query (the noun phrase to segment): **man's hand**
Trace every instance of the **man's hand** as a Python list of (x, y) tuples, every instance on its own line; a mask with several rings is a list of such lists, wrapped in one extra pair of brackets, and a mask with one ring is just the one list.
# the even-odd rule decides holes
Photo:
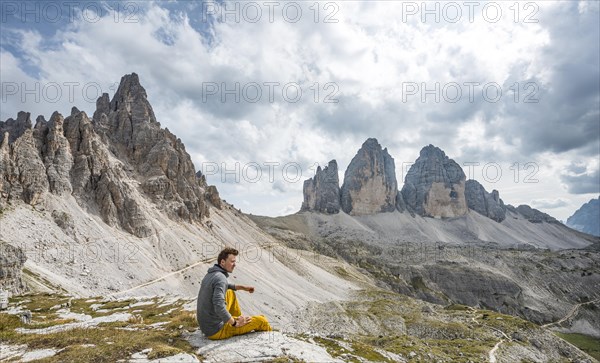
[(235, 318), (236, 323), (235, 327), (241, 327), (251, 322), (251, 317), (247, 316), (240, 316), (237, 318)]
[(244, 290), (250, 292), (248, 293), (252, 293), (254, 292), (254, 288), (253, 286), (237, 285), (236, 284), (236, 289), (239, 290)]

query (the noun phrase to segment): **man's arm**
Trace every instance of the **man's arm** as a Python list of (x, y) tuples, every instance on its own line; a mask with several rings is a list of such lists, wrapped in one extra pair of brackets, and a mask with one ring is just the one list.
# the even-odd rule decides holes
[(241, 285), (237, 285), (229, 284), (232, 285), (234, 290), (242, 290), (247, 291), (251, 293), (255, 292), (254, 291), (254, 287), (252, 286)]
[[(212, 300), (215, 311), (221, 320), (232, 326), (239, 327), (246, 325), (251, 319), (247, 317), (242, 316), (235, 320), (228, 311), (226, 306), (225, 299), (225, 294), (226, 290), (233, 287), (234, 290), (239, 289), (241, 285), (235, 286), (237, 285), (230, 284), (216, 283), (213, 288), (213, 295)], [(247, 288), (246, 285), (242, 287)]]
[(223, 322), (227, 322), (233, 325), (233, 319), (227, 309), (225, 302), (225, 294), (227, 286), (223, 283), (218, 282), (214, 284), (213, 289), (212, 303), (213, 303), (214, 310), (217, 315)]

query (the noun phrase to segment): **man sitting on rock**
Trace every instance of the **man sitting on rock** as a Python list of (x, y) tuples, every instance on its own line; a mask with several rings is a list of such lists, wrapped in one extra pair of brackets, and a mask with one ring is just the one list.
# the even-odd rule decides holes
[(228, 274), (233, 272), (236, 265), (237, 250), (232, 248), (225, 248), (219, 253), (216, 264), (209, 269), (202, 281), (197, 300), (197, 318), (201, 331), (211, 340), (227, 339), (233, 336), (245, 334), (254, 331), (271, 331), (272, 329), (267, 319), (262, 315), (249, 317), (242, 315), (235, 291), (244, 290), (253, 293), (254, 287), (249, 286), (229, 284), (227, 280)]

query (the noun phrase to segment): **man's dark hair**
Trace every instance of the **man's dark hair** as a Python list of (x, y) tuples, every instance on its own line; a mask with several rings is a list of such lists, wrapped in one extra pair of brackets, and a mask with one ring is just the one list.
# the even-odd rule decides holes
[(232, 255), (237, 256), (239, 252), (235, 249), (230, 247), (226, 247), (219, 253), (217, 261), (217, 265), (218, 263), (219, 265), (222, 260), (226, 260), (230, 254), (234, 254)]

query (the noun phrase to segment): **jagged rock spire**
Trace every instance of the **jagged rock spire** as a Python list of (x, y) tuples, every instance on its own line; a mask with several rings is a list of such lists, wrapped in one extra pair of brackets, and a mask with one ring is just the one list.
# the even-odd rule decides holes
[(349, 165), (345, 173), (344, 180), (341, 190), (341, 206), (345, 213), (356, 215), (365, 215), (383, 212), (390, 212), (395, 211), (398, 188), (396, 179), (394, 159), (389, 154), (386, 147), (384, 150), (375, 138), (369, 138), (363, 144)]
[(17, 116), (17, 120), (10, 118), (5, 121), (0, 121), (0, 135), (4, 135), (7, 131), (9, 134), (9, 143), (12, 143), (23, 134), (26, 130), (31, 129), (32, 125), (30, 116), (31, 116), (29, 112), (20, 111)]
[[(94, 115), (94, 127), (97, 132), (117, 153), (119, 159), (130, 169), (143, 176), (142, 190), (156, 201), (166, 201), (167, 205), (172, 204), (168, 211), (176, 210), (177, 216), (190, 220), (197, 220), (208, 214), (208, 206), (204, 203), (206, 187), (197, 180), (193, 163), (181, 140), (166, 129), (162, 129), (156, 119), (145, 90), (141, 85), (137, 74), (133, 73), (122, 77), (121, 82), (112, 100), (108, 101), (108, 94), (103, 94), (97, 101), (97, 109)], [(218, 193), (214, 190), (209, 195), (218, 197)], [(213, 204), (219, 204), (213, 196)]]
[(502, 222), (506, 216), (506, 207), (503, 202), (499, 197), (499, 192), (495, 189), (489, 194), (482, 185), (475, 180), (466, 180), (465, 195), (469, 209), (473, 210), (498, 222)]
[(334, 214), (338, 213), (340, 209), (340, 192), (338, 172), (338, 168), (336, 160), (331, 160), (323, 170), (318, 166), (315, 176), (305, 181), (303, 188), (304, 201), (301, 208), (302, 211), (316, 211), (321, 213)]
[(465, 181), (466, 177), (461, 167), (453, 160), (447, 157), (442, 150), (432, 145), (428, 145), (420, 151), (420, 156), (410, 168), (405, 178), (405, 182), (401, 192), (406, 205), (418, 214), (423, 216), (438, 217), (454, 217), (466, 214), (468, 209), (465, 197)]

